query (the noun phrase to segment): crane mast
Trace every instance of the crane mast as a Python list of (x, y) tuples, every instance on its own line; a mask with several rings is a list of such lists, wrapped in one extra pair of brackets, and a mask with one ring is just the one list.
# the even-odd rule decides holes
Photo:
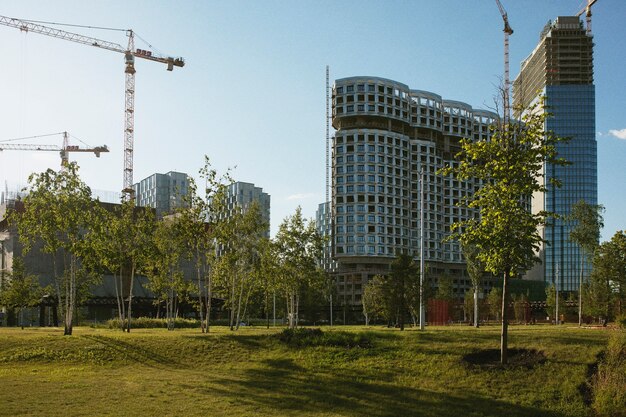
[(183, 58), (166, 57), (157, 55), (148, 50), (135, 49), (133, 30), (125, 30), (128, 37), (128, 47), (126, 48), (116, 43), (103, 40), (45, 26), (29, 21), (4, 16), (0, 16), (0, 25), (16, 28), (21, 31), (37, 33), (81, 44), (100, 48), (124, 54), (125, 58), (125, 114), (124, 137), (124, 155), (123, 192), (125, 199), (133, 199), (133, 159), (134, 137), (134, 114), (135, 92), (135, 75), (136, 71), (134, 65), (135, 57), (166, 64), (168, 71), (172, 71), (174, 66), (182, 67), (186, 64)]
[(576, 14), (577, 17), (580, 17), (584, 12), (586, 16), (586, 34), (590, 36), (591, 36), (592, 32), (592, 19), (591, 6), (597, 2), (597, 0), (587, 0), (587, 5)]
[(495, 0), (503, 19), (504, 25), (504, 79), (504, 92), (503, 96), (504, 104), (504, 122), (505, 126), (508, 125), (510, 118), (510, 86), (509, 63), (509, 36), (515, 31), (510, 27), (507, 14), (499, 0)]

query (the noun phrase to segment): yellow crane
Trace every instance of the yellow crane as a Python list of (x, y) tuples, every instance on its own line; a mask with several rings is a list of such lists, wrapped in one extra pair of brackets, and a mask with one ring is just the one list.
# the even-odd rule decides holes
[[(93, 153), (99, 158), (101, 153), (109, 152), (108, 146), (104, 145), (100, 146), (83, 148), (76, 145), (69, 145), (69, 136), (68, 132), (61, 132), (44, 135), (15, 139), (11, 139), (7, 141), (0, 142), (0, 151), (11, 150), (40, 151), (56, 151), (60, 153), (61, 159), (61, 165), (64, 166), (69, 162), (69, 153), (76, 152), (86, 152)], [(36, 144), (21, 144), (5, 143), (11, 141), (44, 137), (45, 136), (63, 135), (63, 145), (60, 147), (56, 145)]]
[(503, 96), (504, 104), (504, 120), (505, 126), (508, 125), (510, 117), (510, 98), (509, 94), (510, 88), (509, 65), (509, 36), (515, 31), (509, 26), (508, 16), (501, 3), (499, 0), (495, 0), (503, 19), (504, 25), (504, 79), (504, 92)]
[(592, 15), (591, 10), (591, 6), (597, 2), (597, 0), (587, 0), (587, 5), (580, 10), (575, 16), (580, 17), (584, 12), (586, 15), (586, 31), (587, 35), (591, 35), (592, 30), (591, 19)]
[(32, 32), (61, 39), (107, 50), (124, 54), (125, 58), (125, 115), (124, 138), (124, 156), (123, 191), (126, 199), (133, 199), (133, 158), (134, 136), (135, 69), (135, 57), (155, 62), (167, 64), (167, 70), (172, 71), (174, 67), (182, 67), (186, 64), (183, 58), (166, 57), (158, 55), (149, 50), (141, 49), (135, 49), (134, 40), (135, 34), (132, 29), (125, 30), (128, 37), (128, 44), (126, 48), (116, 43), (90, 37), (45, 26), (33, 21), (23, 20), (4, 16), (0, 16), (0, 25), (12, 27), (25, 32)]

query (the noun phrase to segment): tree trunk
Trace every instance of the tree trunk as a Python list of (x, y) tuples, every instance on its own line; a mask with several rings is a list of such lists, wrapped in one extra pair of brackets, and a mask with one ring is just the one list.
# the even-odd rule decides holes
[(237, 330), (239, 329), (241, 320), (241, 310), (243, 297), (244, 289), (245, 278), (245, 274), (242, 274), (243, 276), (240, 281), (238, 298), (237, 303), (236, 321), (235, 328)]
[(508, 291), (508, 287), (509, 271), (505, 271), (503, 277), (502, 301), (501, 324), (501, 364), (505, 365), (508, 361), (508, 315), (507, 311)]
[(479, 313), (479, 306), (478, 289), (479, 291), (478, 285), (474, 285), (474, 326), (475, 328), (479, 328), (480, 324)]
[(132, 309), (132, 301), (134, 284), (135, 266), (135, 262), (133, 261), (131, 266), (131, 270), (129, 288), (129, 293), (128, 302), (126, 330), (129, 334), (131, 329)]
[(203, 315), (203, 309), (201, 283), (202, 285), (201, 278), (201, 271), (200, 256), (199, 249), (196, 245), (196, 270), (197, 274), (198, 290), (199, 308), (198, 308), (201, 327), (201, 333), (205, 333), (205, 325)]
[(582, 327), (582, 295), (583, 273), (583, 262), (582, 249), (581, 251), (580, 272), (579, 293), (578, 308), (579, 306), (579, 327)]
[(210, 329), (210, 317), (212, 302), (212, 280), (210, 267), (208, 272), (207, 279), (208, 277), (207, 287), (207, 292), (206, 315), (206, 333), (209, 333)]

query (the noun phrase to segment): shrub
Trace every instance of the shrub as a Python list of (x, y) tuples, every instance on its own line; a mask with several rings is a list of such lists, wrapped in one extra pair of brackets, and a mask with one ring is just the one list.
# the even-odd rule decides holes
[(616, 323), (620, 328), (625, 329), (626, 329), (626, 314), (622, 314), (616, 317)]
[(594, 396), (592, 406), (597, 416), (626, 417), (626, 331), (616, 331), (609, 339), (606, 354), (604, 360), (599, 364), (597, 373), (593, 381), (593, 388)]
[[(132, 320), (131, 324), (131, 328), (167, 328), (167, 319), (160, 319), (144, 317), (140, 317)], [(199, 320), (176, 318), (174, 321), (174, 328), (200, 328), (200, 324)], [(119, 319), (112, 319), (107, 321), (108, 328), (112, 329), (121, 328), (120, 321)]]
[(295, 329), (285, 329), (276, 335), (281, 342), (293, 347), (326, 346), (331, 346), (353, 348), (367, 348), (372, 346), (371, 339), (369, 333), (334, 332), (324, 332), (318, 328), (299, 328)]

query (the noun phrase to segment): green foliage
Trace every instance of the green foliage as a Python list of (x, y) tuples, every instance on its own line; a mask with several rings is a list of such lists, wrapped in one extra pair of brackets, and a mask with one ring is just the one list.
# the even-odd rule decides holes
[[(140, 317), (133, 319), (132, 326), (136, 328), (148, 329), (152, 328), (154, 329), (159, 328), (168, 329), (168, 319), (161, 319), (144, 317)], [(174, 326), (177, 328), (200, 328), (200, 321), (198, 320), (179, 318), (174, 318)], [(106, 326), (110, 329), (118, 329), (126, 326), (126, 323), (120, 323), (120, 319), (111, 319), (106, 322)]]
[(22, 313), (24, 308), (37, 305), (47, 290), (41, 287), (36, 276), (32, 275), (27, 275), (25, 271), (23, 259), (16, 256), (13, 260), (13, 265), (12, 272), (8, 275), (8, 279), (0, 289), (0, 305), (10, 308), (15, 308), (19, 310), (19, 317), (20, 325), (23, 329)]
[(502, 308), (502, 289), (498, 287), (493, 287), (489, 293), (487, 297), (487, 301), (489, 305), (489, 310), (490, 316), (497, 320), (499, 319), (501, 314)]
[(297, 207), (294, 215), (286, 217), (280, 225), (275, 238), (277, 260), (276, 288), (280, 290), (287, 295), (288, 316), (290, 329), (297, 326), (299, 306), (299, 300), (302, 288), (307, 286), (323, 288), (325, 281), (325, 274), (319, 267), (318, 261), (322, 258), (324, 239), (317, 231), (314, 220), (306, 221), (302, 215), (301, 207)]
[(361, 332), (358, 333), (337, 331), (325, 332), (318, 328), (301, 328), (293, 329), (287, 328), (276, 335), (280, 341), (292, 347), (296, 347), (300, 348), (318, 346), (331, 346), (351, 348), (371, 348), (372, 342), (370, 334)]
[(626, 307), (626, 232), (618, 231), (610, 240), (601, 244), (595, 252), (593, 260), (593, 268), (589, 283), (583, 290), (585, 312), (592, 315), (610, 320), (617, 315), (624, 314)]
[(588, 256), (592, 256), (597, 247), (600, 237), (600, 231), (604, 225), (602, 213), (605, 208), (601, 205), (592, 205), (583, 200), (580, 200), (572, 206), (570, 218), (575, 224), (569, 235), (569, 240), (579, 245)]
[[(556, 294), (556, 288), (553, 284), (545, 288), (546, 294), (546, 311), (551, 320), (556, 320), (557, 301)], [(559, 315), (565, 314), (564, 307), (564, 295), (559, 292), (558, 307)]]
[[(73, 315), (80, 296), (87, 287), (96, 281), (101, 264), (98, 250), (99, 234), (103, 231), (104, 220), (100, 208), (92, 197), (90, 188), (78, 176), (78, 166), (74, 163), (69, 163), (58, 172), (51, 169), (41, 173), (31, 174), (28, 181), (27, 195), (24, 199), (24, 212), (12, 211), (9, 218), (17, 227), (20, 240), (26, 253), (36, 244), (40, 244), (42, 252), (51, 255), (54, 265), (54, 286), (59, 303), (63, 308), (62, 312), (64, 317), (65, 333), (71, 335), (73, 325)], [(57, 262), (58, 255), (63, 257), (64, 270), (59, 273)]]
[(452, 301), (455, 299), (453, 289), (453, 281), (451, 277), (445, 275), (440, 277), (439, 277), (437, 290), (435, 296), (436, 300), (437, 299), (448, 301)]
[(385, 295), (386, 276), (376, 275), (366, 283), (363, 289), (362, 304), (363, 312), (366, 319), (366, 325), (369, 325), (370, 320), (383, 319), (389, 322), (392, 318), (392, 312), (393, 310), (389, 298)]
[(610, 336), (604, 358), (600, 363), (598, 367), (598, 371), (593, 382), (593, 400), (592, 407), (598, 417), (622, 417), (626, 416), (626, 331), (616, 331)]
[[(546, 192), (549, 186), (544, 183), (543, 167), (545, 163), (563, 165), (567, 162), (558, 157), (555, 146), (560, 139), (544, 131), (546, 115), (543, 100), (526, 110), (520, 122), (513, 121), (507, 126), (494, 126), (489, 140), (473, 141), (468, 139), (461, 142), (462, 150), (458, 156), (460, 161), (459, 165), (448, 167), (442, 171), (446, 175), (452, 174), (459, 180), (480, 180), (483, 186), (461, 204), (480, 211), (480, 217), (453, 224), (455, 235), (463, 245), (475, 245), (479, 250), (477, 257), (486, 270), (498, 275), (505, 273), (511, 276), (532, 266), (537, 260), (536, 253), (542, 240), (537, 227), (543, 225), (552, 214), (547, 212), (532, 213), (528, 208), (528, 198), (538, 192)], [(558, 181), (554, 181), (549, 185), (558, 186)]]

